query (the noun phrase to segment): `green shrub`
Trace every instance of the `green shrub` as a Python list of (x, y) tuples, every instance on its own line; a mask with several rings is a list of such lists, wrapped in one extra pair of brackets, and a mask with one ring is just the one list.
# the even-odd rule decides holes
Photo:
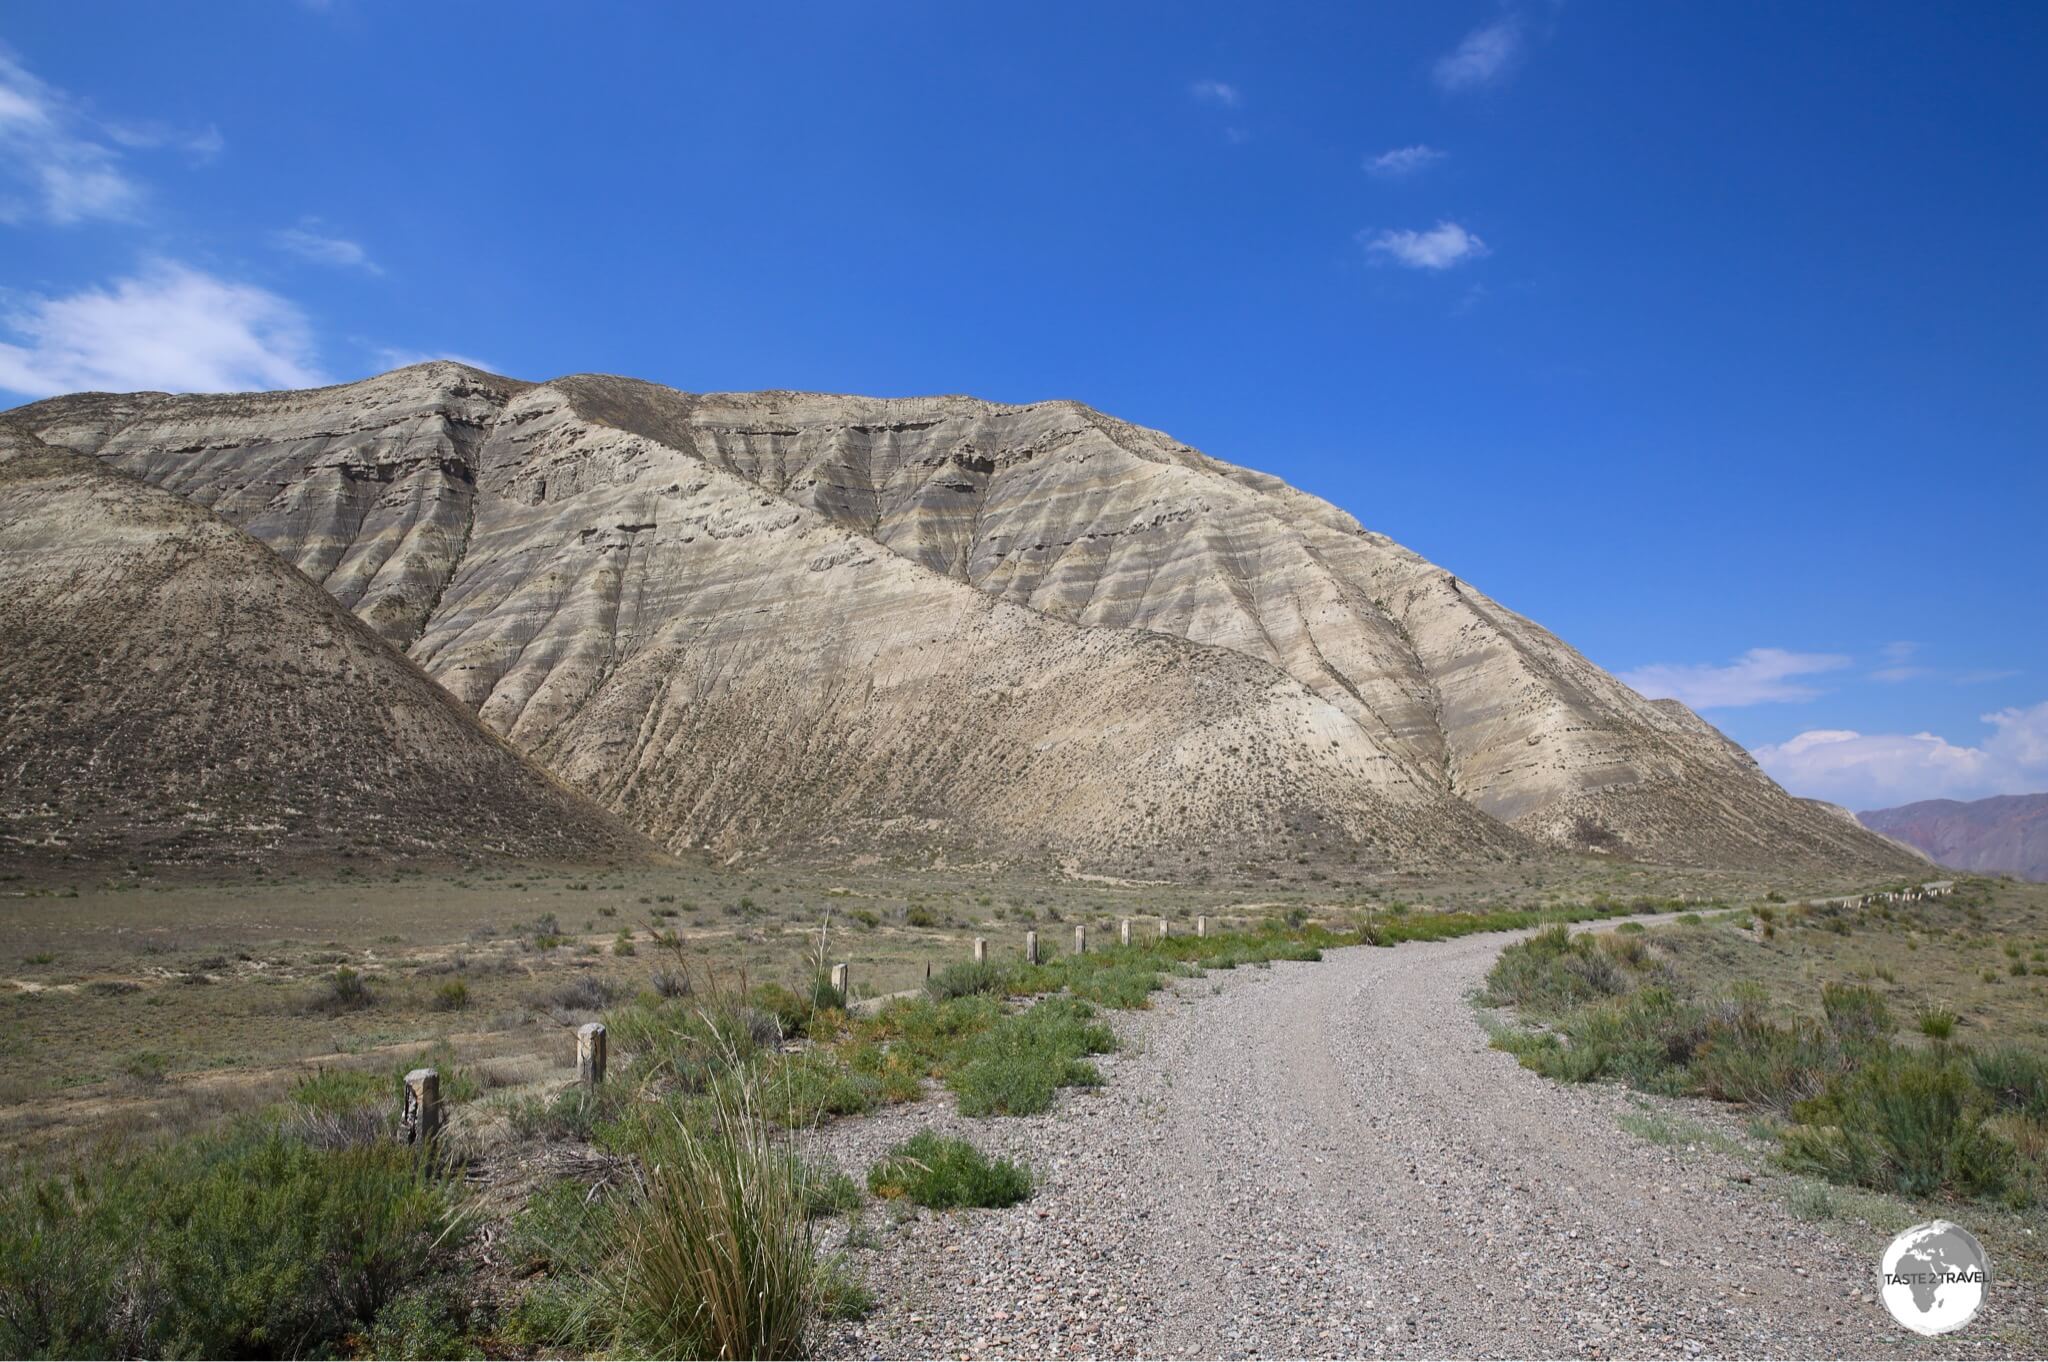
[(976, 994), (1002, 994), (1008, 990), (1008, 972), (990, 961), (965, 961), (947, 965), (928, 980), (925, 987), (930, 996), (940, 1001)]
[(335, 969), (325, 982), (310, 995), (305, 1004), (306, 1010), (315, 1012), (336, 1013), (367, 1008), (374, 1005), (375, 998), (365, 979), (355, 970), (345, 965)]
[(1846, 1040), (1865, 1042), (1888, 1036), (1895, 1027), (1889, 1011), (1879, 994), (1868, 987), (1827, 982), (1822, 989), (1823, 1011), (1830, 1029)]
[(1943, 1057), (1898, 1052), (1867, 1060), (1831, 1086), (1824, 1096), (1797, 1108), (1802, 1124), (1785, 1135), (1785, 1158), (1792, 1165), (1827, 1177), (1920, 1199), (1946, 1192), (1967, 1196), (1990, 1196), (2003, 1191), (2014, 1170), (2013, 1150), (1985, 1128), (1986, 1105), (1983, 1095), (1960, 1065)]
[(456, 1011), (466, 1009), (470, 1003), (469, 991), (464, 981), (458, 979), (445, 982), (436, 990), (433, 1000), (433, 1005), (436, 1010), (447, 1011)]
[(1058, 1087), (1098, 1085), (1101, 1075), (1085, 1058), (1115, 1049), (1115, 1036), (1106, 1026), (1092, 1020), (1093, 1009), (1086, 1003), (1070, 997), (1045, 998), (1023, 1013), (1004, 1017), (960, 1046), (960, 1065), (947, 1074), (947, 1082), (958, 1097), (961, 1114), (971, 1116), (1036, 1114), (1049, 1108)]
[(1971, 1064), (1975, 1080), (1996, 1107), (2019, 1112), (2037, 1121), (2048, 1121), (2048, 1060), (2037, 1054), (2007, 1045), (1972, 1056)]
[(992, 1161), (965, 1140), (947, 1138), (929, 1130), (919, 1133), (872, 1167), (868, 1176), (869, 1191), (885, 1199), (905, 1198), (934, 1210), (960, 1207), (997, 1208), (1014, 1204), (1030, 1196), (1033, 1186), (1029, 1171), (1005, 1158)]
[(426, 1282), (459, 1226), (452, 1180), (408, 1148), (386, 1141), (319, 1150), (270, 1128), (248, 1123), (146, 1152), (99, 1161), (58, 1176), (28, 1176), (0, 1195), (0, 1353), (12, 1356), (298, 1356), (336, 1351), (407, 1291)]

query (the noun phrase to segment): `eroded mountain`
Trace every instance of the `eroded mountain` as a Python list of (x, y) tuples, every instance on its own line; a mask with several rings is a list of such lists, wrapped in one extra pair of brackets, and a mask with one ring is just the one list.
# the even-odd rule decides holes
[(329, 591), (522, 751), (672, 847), (856, 846), (907, 839), (1163, 869), (1287, 856), (1419, 864), (1558, 847), (1682, 864), (1898, 863), (1898, 849), (1778, 789), (1736, 746), (1679, 704), (1644, 700), (1532, 622), (1315, 497), (1069, 401), (1007, 406), (961, 397), (890, 400), (779, 392), (701, 395), (587, 374), (534, 385), (437, 362), (339, 388), (230, 396), (83, 395), (35, 404), (16, 413), (44, 440), (94, 455), (238, 524)]

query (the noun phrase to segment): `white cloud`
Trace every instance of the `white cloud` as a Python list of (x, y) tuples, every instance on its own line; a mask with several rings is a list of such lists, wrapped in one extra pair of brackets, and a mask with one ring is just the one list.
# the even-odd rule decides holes
[(142, 189), (121, 169), (118, 153), (98, 139), (90, 124), (66, 97), (34, 76), (5, 48), (0, 46), (0, 222), (14, 224), (38, 218), (62, 226), (88, 219), (122, 220), (132, 216), (142, 200)]
[(1503, 78), (1519, 54), (1522, 43), (1522, 26), (1518, 18), (1510, 16), (1470, 32), (1454, 51), (1438, 60), (1433, 67), (1433, 76), (1438, 87), (1450, 93), (1488, 86)]
[(1190, 94), (1197, 99), (1230, 108), (1240, 107), (1243, 103), (1241, 92), (1231, 84), (1216, 79), (1205, 79), (1194, 82), (1190, 87)]
[(138, 275), (56, 299), (32, 299), (0, 325), (20, 343), (0, 342), (0, 389), (35, 397), (80, 390), (225, 391), (310, 386), (326, 381), (317, 366), (311, 331), (299, 310), (285, 299), (255, 286), (225, 281), (169, 260), (149, 263)]
[(486, 360), (448, 351), (414, 350), (391, 347), (378, 347), (372, 352), (381, 372), (436, 361), (448, 361), (492, 373), (500, 372), (495, 365)]
[(1387, 178), (1397, 178), (1411, 175), (1444, 158), (1448, 154), (1425, 143), (1389, 150), (1366, 160), (1365, 167), (1370, 173)]
[(1619, 673), (1618, 678), (1647, 698), (1677, 698), (1693, 709), (1746, 706), (1760, 703), (1800, 701), (1817, 697), (1819, 690), (1792, 679), (1834, 670), (1850, 665), (1852, 658), (1839, 654), (1801, 653), (1775, 648), (1754, 648), (1728, 665), (1692, 664), (1655, 664)]
[(313, 263), (345, 268), (357, 268), (371, 274), (381, 274), (382, 270), (369, 256), (366, 248), (354, 240), (331, 234), (317, 218), (305, 218), (295, 227), (280, 230), (272, 234), (272, 241), (279, 249)]
[(1978, 746), (1959, 745), (1932, 733), (1867, 735), (1849, 730), (1813, 730), (1755, 749), (1754, 756), (1767, 773), (1792, 792), (1867, 810), (1932, 798), (1972, 799), (2048, 789), (2048, 700), (2027, 708), (2010, 708), (1981, 716), (1995, 730)]
[(1445, 270), (1466, 260), (1488, 255), (1489, 249), (1479, 237), (1455, 222), (1442, 221), (1426, 231), (1391, 230), (1360, 238), (1369, 254), (1388, 257), (1409, 269)]

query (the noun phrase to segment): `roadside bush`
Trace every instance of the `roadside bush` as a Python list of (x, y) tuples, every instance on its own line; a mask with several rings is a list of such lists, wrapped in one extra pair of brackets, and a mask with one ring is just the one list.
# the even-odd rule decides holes
[(1972, 1056), (1971, 1063), (1975, 1079), (1996, 1107), (2019, 1112), (2036, 1121), (2048, 1121), (2048, 1059), (2014, 1046), (2003, 1046)]
[[(1577, 1006), (1626, 991), (1630, 982), (1613, 953), (1600, 948), (1591, 934), (1572, 935), (1564, 924), (1556, 924), (1504, 949), (1489, 976), (1484, 1000), (1491, 1006), (1511, 1005), (1543, 1014), (1556, 1014)], [(1640, 942), (1630, 943), (1640, 950)]]
[(1828, 983), (1822, 987), (1822, 1006), (1829, 1028), (1846, 1041), (1866, 1043), (1889, 1035), (1895, 1028), (1889, 1010), (1878, 993), (1865, 986)]
[(977, 994), (1001, 994), (1007, 991), (1008, 972), (991, 962), (954, 962), (939, 971), (926, 983), (926, 993), (940, 1001)]
[(966, 1042), (961, 1051), (962, 1062), (946, 1076), (964, 1116), (1033, 1115), (1049, 1108), (1058, 1087), (1096, 1085), (1102, 1081), (1099, 1073), (1086, 1057), (1115, 1049), (1115, 1038), (1109, 1028), (1091, 1019), (1094, 1011), (1085, 1001), (1053, 996), (1016, 1015), (1006, 1016)]
[(1960, 1064), (1935, 1056), (1894, 1053), (1869, 1060), (1831, 1087), (1823, 1097), (1801, 1105), (1796, 1113), (1805, 1124), (1786, 1133), (1785, 1156), (1793, 1167), (1812, 1170), (1829, 1178), (1922, 1199), (1945, 1192), (1966, 1196), (1991, 1196), (2003, 1191), (2014, 1171), (2013, 1150), (1984, 1126), (1989, 1105)]
[(88, 1164), (60, 1176), (28, 1176), (0, 1195), (0, 1353), (11, 1356), (299, 1356), (335, 1351), (434, 1271), (433, 1246), (460, 1232), (452, 1181), (413, 1151), (388, 1141), (321, 1151), (270, 1128), (247, 1123), (157, 1149)]
[(869, 1191), (885, 1199), (905, 1198), (932, 1209), (1005, 1207), (1023, 1200), (1032, 1193), (1032, 1177), (1027, 1169), (1007, 1159), (992, 1160), (965, 1140), (944, 1137), (928, 1129), (912, 1137), (871, 1168), (868, 1177)]

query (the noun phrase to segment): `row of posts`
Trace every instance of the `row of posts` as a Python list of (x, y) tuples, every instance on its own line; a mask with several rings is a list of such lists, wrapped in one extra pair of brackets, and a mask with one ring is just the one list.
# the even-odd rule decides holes
[[(438, 1071), (429, 1067), (407, 1072), (402, 1085), (399, 1137), (404, 1143), (425, 1145), (435, 1141), (446, 1119), (439, 1092)], [(604, 1024), (593, 1022), (578, 1027), (576, 1035), (577, 1082), (587, 1091), (604, 1083), (607, 1057), (607, 1034)], [(843, 962), (831, 966), (830, 985), (843, 998), (850, 996), (850, 966)], [(1024, 955), (1031, 965), (1041, 963), (1037, 930), (1025, 931)], [(1128, 917), (1119, 921), (1119, 940), (1126, 948), (1134, 943), (1134, 922)], [(1076, 954), (1087, 952), (1087, 927), (1078, 923), (1073, 930), (1073, 949)], [(973, 943), (973, 958), (978, 964), (988, 960), (988, 938), (976, 937)], [(1195, 920), (1195, 933), (1199, 938), (1208, 936), (1208, 917), (1199, 915)], [(1168, 918), (1158, 919), (1157, 937), (1164, 940), (1172, 933)]]
[[(399, 1139), (407, 1144), (428, 1145), (437, 1139), (445, 1123), (445, 1111), (440, 1097), (438, 1071), (432, 1068), (419, 1068), (406, 1073), (402, 1083)], [(587, 1092), (602, 1084), (605, 1077), (607, 1055), (606, 1028), (601, 1022), (581, 1025), (576, 1032), (576, 1064), (579, 1083)]]

